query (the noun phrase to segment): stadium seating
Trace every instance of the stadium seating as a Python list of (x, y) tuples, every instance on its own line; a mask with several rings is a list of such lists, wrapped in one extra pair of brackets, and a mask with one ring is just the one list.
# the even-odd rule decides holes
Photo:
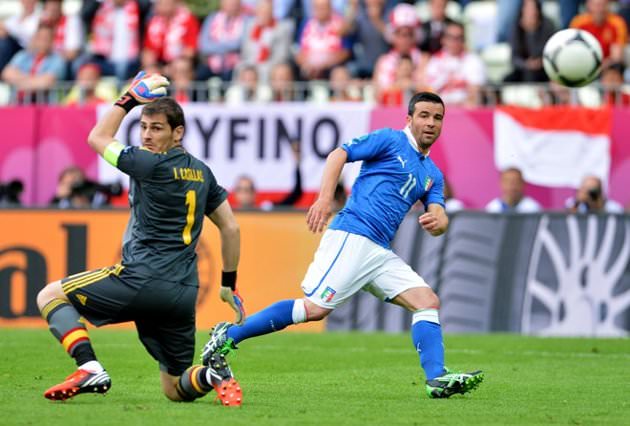
[(512, 85), (506, 85), (501, 88), (501, 99), (503, 104), (508, 105), (512, 105), (533, 108), (539, 108), (543, 106), (543, 100), (540, 95), (540, 87), (533, 85), (514, 84)]
[(8, 105), (10, 101), (11, 91), (10, 87), (8, 84), (0, 82), (0, 106)]
[[(454, 20), (461, 21), (462, 17), (462, 10), (461, 6), (458, 2), (451, 0), (448, 4), (446, 10), (446, 15), (450, 18)], [(428, 21), (431, 17), (430, 6), (428, 1), (423, 1), (421, 2), (416, 2), (416, 7), (419, 17), (422, 22)]]
[(483, 49), (480, 55), (486, 68), (488, 80), (491, 83), (498, 84), (502, 82), (504, 77), (511, 72), (512, 68), (511, 61), (511, 46), (507, 43), (498, 43), (487, 46)]
[(469, 3), (463, 10), (463, 22), (465, 27), (465, 31), (468, 49), (474, 51), (480, 51), (484, 48), (495, 43), (497, 31), (497, 6), (495, 0), (482, 0)]
[[(22, 9), (21, 4), (19, 0), (0, 0), (0, 21), (3, 20), (12, 15), (20, 13)], [(64, 0), (62, 4), (64, 14), (73, 14), (78, 13), (81, 7), (82, 0)]]

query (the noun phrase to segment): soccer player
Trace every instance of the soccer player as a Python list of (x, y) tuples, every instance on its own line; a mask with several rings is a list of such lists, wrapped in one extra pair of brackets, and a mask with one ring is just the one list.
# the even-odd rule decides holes
[(334, 190), (345, 162), (363, 161), (360, 173), (353, 187), (349, 200), (325, 232), (302, 284), (305, 298), (280, 301), (251, 316), (241, 326), (225, 322), (217, 324), (202, 353), (202, 364), (210, 362), (213, 355), (230, 353), (242, 340), (284, 329), (291, 324), (321, 320), (359, 290), (364, 289), (384, 300), (399, 305), (413, 313), (411, 336), (426, 376), (426, 391), (430, 398), (445, 398), (474, 389), (484, 379), (481, 370), (470, 373), (451, 373), (445, 368), (443, 340), (438, 313), (439, 299), (425, 281), (391, 250), (390, 243), (403, 218), (417, 200), (421, 200), (427, 211), (419, 217), (419, 225), (436, 237), (447, 231), (448, 221), (444, 208), (443, 175), (429, 157), (431, 147), (441, 133), (445, 111), (443, 100), (435, 93), (423, 92), (414, 95), (409, 103), (406, 127), (402, 130), (382, 129), (350, 141), (327, 156), (319, 197), (307, 214), (307, 225), (312, 232), (322, 232), (331, 216)]
[[(181, 107), (171, 98), (165, 97), (168, 80), (159, 74), (147, 76), (142, 72), (137, 75), (128, 91), (99, 121), (88, 137), (89, 145), (108, 162), (131, 177), (130, 192), (131, 216), (123, 239), (122, 262), (113, 266), (77, 274), (49, 284), (38, 293), (37, 303), (52, 333), (76, 362), (78, 369), (63, 382), (45, 391), (44, 397), (54, 400), (63, 400), (85, 392), (106, 393), (111, 386), (110, 377), (96, 358), (83, 318), (97, 326), (134, 320), (141, 341), (149, 353), (159, 364), (162, 389), (167, 398), (174, 401), (190, 401), (203, 396), (214, 388), (224, 405), (241, 405), (241, 390), (223, 356), (212, 356), (207, 366), (192, 366), (195, 338), (195, 307), (198, 289), (198, 276), (195, 250), (205, 214), (219, 228), (221, 238), (223, 265), (221, 296), (237, 313), (236, 323), (242, 321), (244, 313), (235, 289), (240, 250), (240, 231), (229, 204), (226, 191), (218, 184), (209, 168), (184, 150), (181, 144), (184, 133), (184, 116)], [(140, 116), (142, 147), (126, 147), (113, 139), (126, 114), (135, 106), (146, 103)]]

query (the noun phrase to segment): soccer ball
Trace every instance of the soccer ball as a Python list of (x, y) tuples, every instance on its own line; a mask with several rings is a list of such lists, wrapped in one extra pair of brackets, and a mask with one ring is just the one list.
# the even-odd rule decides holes
[(593, 35), (583, 30), (573, 29), (567, 29), (556, 32), (546, 43), (543, 50), (543, 66), (546, 73), (551, 80), (568, 87), (579, 87), (584, 86), (596, 79), (599, 73), (603, 55), (600, 43)]

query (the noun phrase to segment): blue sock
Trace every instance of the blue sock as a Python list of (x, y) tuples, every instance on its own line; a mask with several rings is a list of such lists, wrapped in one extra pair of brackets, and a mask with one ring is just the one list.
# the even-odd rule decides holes
[(433, 309), (425, 309), (414, 314), (411, 332), (414, 346), (419, 354), (421, 366), (424, 369), (427, 381), (444, 374), (444, 349), (441, 328), (437, 314), (437, 310)]
[(284, 300), (271, 305), (247, 318), (244, 324), (239, 326), (234, 325), (229, 328), (227, 334), (228, 338), (233, 338), (235, 345), (248, 338), (266, 334), (281, 330), (290, 325), (294, 324), (292, 313), (295, 300)]

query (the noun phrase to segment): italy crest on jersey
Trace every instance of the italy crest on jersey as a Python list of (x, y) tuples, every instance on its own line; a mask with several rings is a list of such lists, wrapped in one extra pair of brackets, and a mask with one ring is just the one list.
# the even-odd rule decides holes
[(428, 175), (425, 179), (423, 186), (425, 192), (429, 190), (433, 184), (434, 180), (430, 177)]

